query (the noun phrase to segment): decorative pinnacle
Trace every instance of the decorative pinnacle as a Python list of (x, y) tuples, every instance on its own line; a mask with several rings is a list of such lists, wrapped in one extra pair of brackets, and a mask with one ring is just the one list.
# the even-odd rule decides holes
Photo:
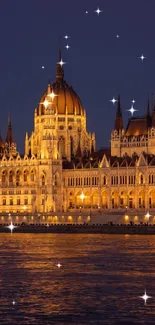
[(63, 79), (64, 77), (64, 71), (62, 65), (63, 65), (62, 62), (63, 62), (62, 59), (61, 50), (59, 47), (59, 53), (57, 67), (56, 75), (56, 79)]

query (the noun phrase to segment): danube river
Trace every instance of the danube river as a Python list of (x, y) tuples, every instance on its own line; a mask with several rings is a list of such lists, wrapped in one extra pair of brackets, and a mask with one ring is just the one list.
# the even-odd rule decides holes
[[(130, 325), (135, 324), (155, 324), (155, 236), (131, 235), (123, 235), (53, 234), (17, 234), (19, 233), (7, 234), (0, 234), (0, 324), (9, 325), (19, 324), (22, 325), (26, 324), (41, 325), (53, 324), (58, 325), (72, 325), (91, 324), (95, 325), (106, 324)], [(139, 296), (143, 296), (145, 290), (151, 298), (147, 300), (146, 306), (144, 300)], [(61, 267), (56, 266), (60, 263)]]

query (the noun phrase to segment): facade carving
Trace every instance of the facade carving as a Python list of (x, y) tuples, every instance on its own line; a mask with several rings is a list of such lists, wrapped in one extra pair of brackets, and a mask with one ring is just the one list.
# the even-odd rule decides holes
[[(87, 131), (86, 120), (86, 113), (78, 96), (73, 89), (64, 79), (64, 72), (62, 66), (58, 62), (57, 67), (56, 80), (53, 84), (49, 83), (47, 89), (41, 98), (38, 106), (34, 112), (34, 129), (30, 136), (26, 132), (25, 143), (25, 153), (22, 157), (18, 152), (13, 137), (11, 121), (9, 116), (7, 134), (5, 143), (0, 136), (0, 216), (7, 215), (48, 215), (56, 213), (75, 212), (80, 213), (84, 211), (99, 211), (121, 209), (142, 209), (149, 210), (155, 208), (155, 107), (151, 115), (148, 102), (146, 116), (141, 118), (130, 118), (126, 129), (124, 129), (119, 96), (114, 129), (111, 134), (111, 150), (96, 150), (95, 134)], [(61, 53), (59, 53), (59, 62), (61, 61)]]

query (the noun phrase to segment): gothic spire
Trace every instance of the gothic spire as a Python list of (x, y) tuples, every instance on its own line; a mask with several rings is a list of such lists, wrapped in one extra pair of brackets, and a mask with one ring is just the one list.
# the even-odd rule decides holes
[(150, 117), (150, 102), (148, 97), (148, 103), (146, 116), (149, 117)]
[(123, 128), (123, 122), (121, 109), (120, 100), (120, 95), (118, 95), (117, 110), (116, 114), (115, 123), (114, 129), (118, 131), (118, 130), (122, 130)]
[(12, 131), (11, 118), (9, 113), (8, 118), (8, 126), (7, 130), (6, 141), (5, 142), (9, 145), (11, 145), (13, 142), (13, 135)]
[(76, 153), (76, 157), (78, 158), (82, 158), (82, 154), (81, 150), (80, 141), (79, 141)]
[(63, 80), (64, 76), (64, 71), (61, 63), (62, 61), (61, 49), (59, 47), (59, 53), (57, 65), (56, 75), (56, 79), (59, 80)]

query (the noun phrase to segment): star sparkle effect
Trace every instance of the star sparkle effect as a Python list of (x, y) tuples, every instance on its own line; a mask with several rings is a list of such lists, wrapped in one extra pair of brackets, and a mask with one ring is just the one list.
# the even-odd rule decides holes
[[(52, 102), (53, 100), (56, 96), (59, 96), (53, 92), (53, 89), (51, 93), (46, 96), (48, 96), (52, 98)], [(50, 103), (48, 102), (47, 100), (48, 104)], [(45, 102), (45, 104), (46, 104), (46, 103)], [(47, 104), (47, 106), (48, 106), (48, 105)]]
[(57, 265), (58, 269), (59, 268), (62, 266), (59, 262)]
[(116, 36), (117, 40), (120, 36), (118, 33)]
[(145, 302), (145, 306), (147, 301), (149, 298), (153, 298), (152, 297), (147, 295), (146, 290), (145, 291), (145, 292), (143, 296), (140, 296), (140, 298), (142, 298)]
[(62, 57), (61, 60), (57, 63), (61, 65), (61, 68), (65, 63), (62, 59)]
[(42, 69), (46, 68), (44, 67), (46, 66), (42, 66)]
[(67, 50), (71, 47), (67, 44), (65, 47)]
[(132, 103), (134, 104), (136, 102), (133, 98)]
[(109, 100), (114, 104), (118, 101), (113, 97), (113, 99)]
[(99, 6), (96, 11), (95, 9), (95, 11), (98, 15), (99, 16), (102, 11), (103, 10), (100, 10)]
[(138, 110), (134, 109), (133, 104), (129, 110), (128, 110), (132, 115), (133, 117), (134, 112)]
[(86, 9), (85, 13), (88, 14), (88, 11)]
[(12, 303), (14, 305), (17, 303), (13, 300)]
[(69, 37), (70, 36), (66, 35), (63, 37), (67, 40)]
[(139, 57), (142, 61), (142, 63), (145, 58), (146, 60), (146, 58), (142, 53), (141, 57)]
[(48, 107), (49, 103), (49, 102), (46, 98), (43, 103), (42, 101), (42, 103), (45, 107), (46, 109)]
[(5, 226), (11, 230), (11, 234), (13, 231), (17, 226), (14, 226), (12, 222), (11, 220), (11, 224), (9, 226)]
[(151, 216), (149, 212), (146, 212), (148, 213), (144, 216), (147, 217), (149, 219)]

